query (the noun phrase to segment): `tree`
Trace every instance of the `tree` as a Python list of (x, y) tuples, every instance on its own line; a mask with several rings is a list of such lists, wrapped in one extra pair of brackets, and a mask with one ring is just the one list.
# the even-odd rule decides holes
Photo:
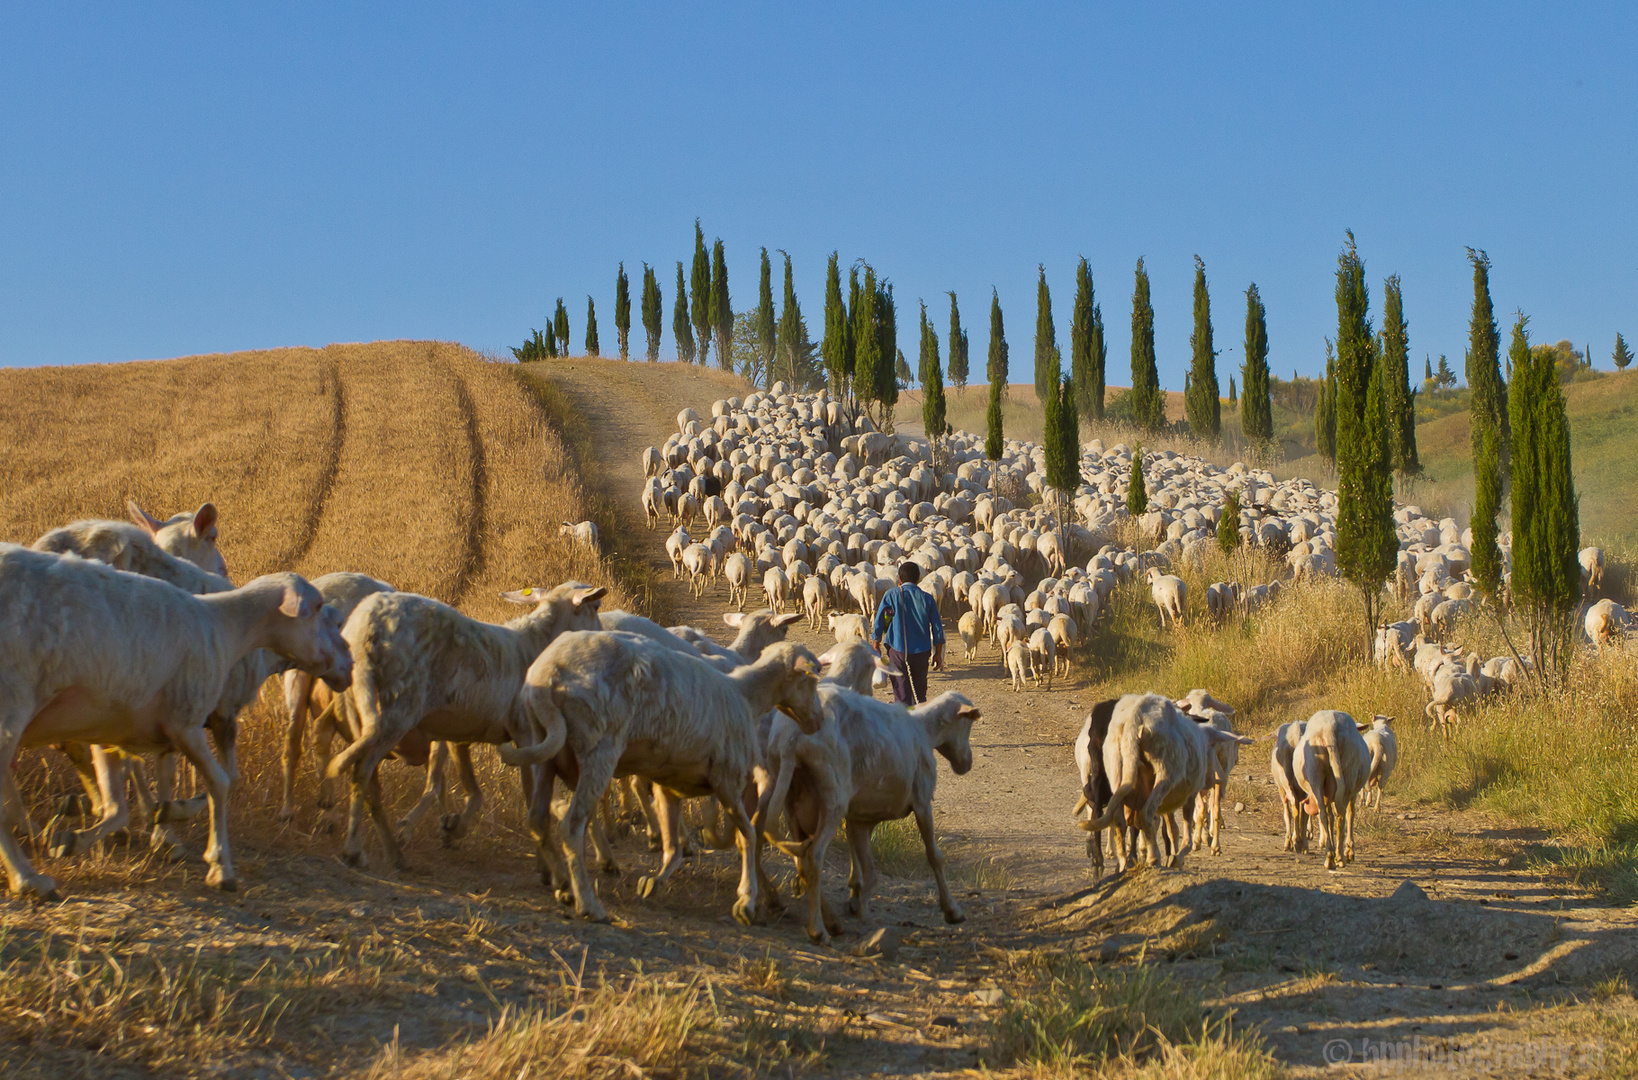
[(532, 362), (544, 359), (552, 355), (552, 350), (549, 344), (551, 339), (543, 334), (539, 329), (533, 329), (531, 338), (526, 339), (522, 347), (512, 347), (511, 351), (518, 362)]
[(1229, 389), (1228, 398), (1231, 406), (1237, 405), (1239, 401), (1239, 397), (1238, 390), (1234, 376), (1229, 376)]
[[(1503, 490), (1507, 488), (1510, 453), (1510, 425), (1506, 386), (1502, 379), (1499, 363), (1499, 337), (1488, 287), (1489, 260), (1485, 252), (1469, 248), (1468, 255), (1474, 274), (1474, 297), (1470, 326), (1470, 340), (1466, 360), (1466, 376), (1470, 394), (1470, 436), (1471, 452), (1475, 461), (1481, 452), (1485, 431), (1495, 427), (1498, 434), (1498, 461)], [(1442, 362), (1441, 374), (1448, 368)]]
[(794, 388), (809, 390), (823, 382), (823, 376), (818, 370), (815, 361), (816, 350), (809, 338), (806, 324), (795, 293), (792, 262), (788, 253), (780, 252), (784, 257), (784, 296), (778, 327), (776, 352), (781, 372)]
[(946, 401), (940, 364), (938, 336), (928, 322), (924, 303), (921, 308), (922, 340), (921, 350), (920, 377), (923, 391), (922, 418), (925, 432), (930, 445), (938, 446), (944, 433), (946, 424)]
[(1430, 358), (1425, 353), (1425, 377), (1424, 384), (1425, 388), (1429, 390), (1436, 389), (1435, 378)]
[(1127, 497), (1127, 511), (1133, 518), (1144, 514), (1147, 510), (1148, 503), (1145, 480), (1142, 468), (1143, 449), (1140, 443), (1133, 452)]
[(690, 311), (699, 362), (704, 365), (708, 359), (714, 322), (714, 313), (710, 257), (706, 248), (700, 223), (697, 217), (696, 222), (696, 244), (691, 272), (690, 284), (692, 293)]
[(1192, 362), (1186, 386), (1185, 407), (1191, 431), (1197, 436), (1215, 442), (1220, 438), (1221, 422), (1220, 388), (1215, 369), (1215, 352), (1210, 314), (1209, 295), (1202, 259), (1197, 255), (1195, 259), (1195, 276), (1193, 302), (1194, 314), (1194, 330), (1191, 336)]
[[(1043, 445), (1046, 461), (1046, 481), (1049, 488), (1059, 493), (1059, 502), (1067, 506), (1081, 482), (1080, 467), (1079, 415), (1073, 378), (1060, 375), (1058, 383), (1044, 404), (1046, 409)], [(1052, 359), (1058, 359), (1056, 348)]]
[(915, 378), (901, 349), (896, 348), (895, 377), (895, 389), (900, 390), (907, 389), (914, 384)]
[(1617, 370), (1624, 371), (1631, 363), (1633, 359), (1633, 354), (1621, 334), (1617, 333), (1615, 341), (1615, 347), (1612, 356), (1613, 363)]
[(1383, 322), (1381, 341), (1385, 401), (1388, 417), (1391, 459), (1395, 470), (1402, 480), (1421, 473), (1416, 443), (1414, 393), (1411, 389), (1408, 362), (1408, 324), (1404, 318), (1401, 283), (1398, 275), (1393, 275), (1385, 281)]
[(1149, 430), (1159, 430), (1165, 423), (1164, 396), (1159, 385), (1154, 339), (1154, 314), (1150, 297), (1150, 281), (1141, 257), (1136, 265), (1133, 301), (1131, 359), (1132, 383), (1131, 398), (1135, 424)]
[(595, 312), (595, 303), (593, 297), (588, 294), (588, 310), (585, 341), (585, 348), (588, 356), (596, 357), (600, 355)]
[(856, 399), (860, 396), (860, 381), (858, 375), (858, 358), (857, 319), (861, 301), (861, 286), (859, 276), (859, 264), (850, 265), (848, 304), (847, 308), (845, 365), (847, 376), (853, 383), (853, 394)]
[(844, 397), (850, 383), (851, 372), (847, 348), (848, 330), (848, 314), (841, 297), (838, 255), (834, 250), (828, 261), (825, 292), (825, 331), (820, 347), (828, 377), (831, 393)]
[(769, 372), (768, 380), (770, 384), (774, 381), (773, 371), (774, 357), (777, 341), (777, 327), (771, 285), (771, 266), (767, 251), (764, 246), (761, 250), (759, 284), (759, 299), (756, 311), (756, 345), (764, 370)]
[(1235, 550), (1241, 546), (1244, 539), (1240, 532), (1242, 509), (1240, 502), (1238, 489), (1230, 489), (1226, 495), (1216, 534), (1219, 548), (1226, 557), (1232, 556)]
[(1510, 589), (1513, 601), (1529, 626), (1531, 657), (1541, 675), (1559, 676), (1569, 661), (1574, 632), (1572, 614), (1580, 601), (1578, 500), (1573, 486), (1569, 429), (1562, 392), (1552, 359), (1529, 348), (1526, 317), (1521, 313), (1516, 318), (1509, 355), (1514, 379), (1508, 417), (1516, 449), (1512, 479), (1512, 571)]
[[(875, 306), (875, 327), (879, 342), (879, 359), (876, 368), (875, 399), (880, 406), (880, 426), (885, 431), (892, 432), (893, 412), (899, 396), (899, 376), (901, 369), (908, 378), (908, 368), (896, 343), (896, 305), (891, 284), (882, 279), (879, 283)], [(888, 367), (887, 358), (893, 358), (894, 366)]]
[(990, 324), (990, 336), (988, 352), (987, 377), (990, 383), (1000, 385), (1002, 395), (1006, 395), (1009, 376), (1008, 347), (1005, 337), (1002, 311), (998, 299), (998, 292), (992, 288), (992, 304)]
[(1336, 363), (1331, 340), (1326, 339), (1326, 366), (1324, 379), (1321, 383), (1315, 416), (1316, 450), (1319, 455), (1334, 466), (1337, 454), (1336, 413)]
[(892, 353), (882, 354), (880, 338), (877, 331), (877, 318), (876, 307), (878, 295), (874, 270), (867, 263), (862, 288), (853, 312), (854, 336), (856, 343), (854, 374), (854, 397), (866, 406), (867, 414), (876, 402), (879, 382), (878, 367), (885, 368), (888, 380), (892, 378)]
[(1059, 363), (1049, 289), (1045, 279), (1043, 264), (1038, 267), (1039, 273), (1037, 295), (1037, 323), (1035, 337), (1034, 377), (1037, 400), (1044, 405), (1049, 398), (1057, 393), (1060, 380), (1059, 372), (1054, 365)]
[(999, 462), (1004, 452), (1003, 415), (1001, 397), (1002, 390), (999, 382), (992, 380), (988, 385), (988, 401), (986, 413), (986, 428), (985, 457), (993, 462)]
[(557, 351), (560, 356), (569, 356), (570, 323), (565, 306), (561, 297), (557, 301), (553, 324), (553, 329), (557, 342)]
[(1385, 581), (1396, 568), (1399, 545), (1394, 523), (1392, 465), (1382, 366), (1368, 317), (1368, 294), (1363, 268), (1351, 232), (1338, 264), (1336, 294), (1338, 317), (1334, 388), (1331, 393), (1336, 420), (1336, 453), (1338, 484), (1336, 559), (1339, 573), (1361, 591), (1365, 614), (1365, 646), (1369, 648), (1377, 625)]
[(615, 314), (619, 353), (622, 360), (629, 360), (628, 344), (631, 325), (631, 309), (629, 280), (621, 261), (617, 275), (615, 306)]
[(1100, 312), (1097, 306), (1092, 278), (1087, 260), (1082, 258), (1077, 267), (1076, 286), (1071, 329), (1071, 372), (1075, 388), (1078, 413), (1101, 421), (1103, 410), (1103, 377), (1104, 347)]
[(696, 353), (695, 344), (689, 318), (689, 301), (688, 290), (684, 277), (683, 262), (677, 261), (676, 294), (673, 317), (673, 331), (677, 346), (677, 354), (679, 362), (690, 363), (694, 361)]
[(663, 311), (663, 301), (656, 274), (645, 261), (641, 302), (641, 313), (647, 341), (646, 358), (651, 362), (657, 361), (661, 342)]
[(1453, 389), (1456, 385), (1457, 379), (1447, 360), (1446, 356), (1442, 354), (1441, 359), (1434, 376), (1436, 388), (1444, 390)]
[(1493, 429), (1486, 432), (1479, 455), (1474, 462), (1475, 490), (1475, 505), (1471, 523), (1472, 540), (1471, 572), (1478, 591), (1485, 599), (1495, 601), (1498, 597), (1502, 576), (1502, 556), (1497, 543), (1501, 490), (1499, 467), (1499, 433)]
[(948, 373), (949, 381), (958, 389), (958, 393), (964, 393), (969, 376), (968, 334), (962, 329), (956, 293), (950, 290), (950, 320)]
[(731, 308), (727, 271), (722, 240), (718, 237), (713, 244), (711, 290), (710, 295), (713, 327), (716, 337), (716, 347), (719, 365), (724, 370), (730, 370), (732, 365), (731, 356), (734, 332), (734, 314)]

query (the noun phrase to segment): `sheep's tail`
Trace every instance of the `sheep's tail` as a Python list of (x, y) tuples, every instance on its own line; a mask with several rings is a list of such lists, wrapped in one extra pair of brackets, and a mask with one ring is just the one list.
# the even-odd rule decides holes
[(1125, 802), (1136, 792), (1136, 781), (1129, 779), (1118, 787), (1113, 793), (1103, 815), (1087, 823), (1084, 827), (1086, 831), (1100, 830), (1114, 824), (1119, 816)]
[(781, 758), (779, 771), (773, 786), (759, 798), (756, 819), (756, 830), (767, 836), (769, 840), (779, 846), (779, 840), (765, 830), (770, 825), (774, 808), (781, 807), (785, 804), (792, 783), (797, 762), (795, 753), (785, 753)]
[[(368, 747), (370, 740), (369, 734), (358, 730), (361, 725), (337, 725), (338, 729), (345, 730), (355, 740), (338, 754), (331, 758), (326, 768), (326, 776), (332, 779), (338, 778), (352, 768)], [(330, 703), (314, 722), (315, 729), (327, 716), (334, 723), (346, 708), (340, 703), (355, 692), (360, 684), (355, 682), (353, 687), (335, 695)]]
[(563, 749), (566, 743), (567, 727), (566, 719), (550, 687), (539, 687), (526, 684), (513, 706), (520, 725), (542, 735), (541, 741), (529, 747), (505, 746), (498, 747), (498, 752), (504, 763), (517, 766), (542, 764), (555, 758)]

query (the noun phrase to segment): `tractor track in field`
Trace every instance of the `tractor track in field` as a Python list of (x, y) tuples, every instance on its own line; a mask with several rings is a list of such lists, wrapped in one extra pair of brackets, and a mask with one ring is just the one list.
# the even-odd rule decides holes
[(301, 523), (296, 531), (290, 548), (279, 556), (274, 565), (292, 566), (307, 556), (314, 544), (341, 466), (342, 455), (347, 435), (347, 395), (339, 363), (332, 359), (326, 367), (326, 379), (331, 389), (332, 419), (329, 438), (317, 482)]

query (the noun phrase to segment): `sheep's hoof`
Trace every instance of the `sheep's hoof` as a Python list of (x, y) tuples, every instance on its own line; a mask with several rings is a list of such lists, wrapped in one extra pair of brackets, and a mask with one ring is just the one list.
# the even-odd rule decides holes
[(577, 908), (577, 914), (587, 921), (606, 924), (611, 922), (610, 916), (600, 905), (595, 907)]
[(732, 914), (736, 922), (744, 926), (750, 926), (755, 924), (757, 915), (754, 902), (742, 896), (733, 905)]
[(22, 878), (14, 893), (22, 898), (31, 894), (36, 901), (47, 903), (60, 903), (62, 898), (53, 879), (45, 874)]
[(847, 909), (849, 914), (855, 917), (863, 916), (864, 906), (861, 900), (857, 897), (853, 897), (848, 900)]
[(617, 877), (621, 875), (622, 871), (617, 862), (612, 860), (600, 866), (600, 870), (604, 875), (612, 877)]
[(946, 922), (953, 925), (961, 923), (965, 921), (966, 917), (964, 913), (958, 906), (952, 905), (950, 908), (944, 911), (944, 917)]
[(650, 852), (658, 852), (662, 850), (662, 845), (659, 838), (651, 837), (646, 840), (647, 848)]
[(48, 848), (50, 855), (54, 858), (61, 858), (74, 855), (79, 849), (79, 834), (71, 830), (66, 830), (53, 835)]
[(353, 868), (362, 869), (367, 865), (367, 859), (363, 852), (344, 852), (342, 858), (345, 864)]
[(636, 892), (640, 899), (650, 899), (662, 883), (656, 876), (644, 875), (638, 879)]
[(295, 807), (283, 806), (275, 813), (275, 821), (281, 823), (288, 823), (294, 820), (296, 813)]
[(450, 846), (463, 837), (466, 831), (460, 814), (456, 813), (444, 814), (440, 819), (440, 824), (443, 834), (443, 841), (446, 846)]
[(575, 897), (571, 887), (563, 885), (559, 885), (555, 887), (555, 897), (562, 903), (567, 904), (571, 904), (575, 902)]
[(821, 946), (829, 946), (831, 936), (827, 928), (823, 928), (816, 930), (810, 927), (807, 932), (810, 939), (814, 944)]
[(211, 867), (207, 873), (206, 878), (207, 885), (214, 887), (224, 892), (236, 892), (238, 887), (236, 879), (231, 874), (227, 874), (219, 867)]

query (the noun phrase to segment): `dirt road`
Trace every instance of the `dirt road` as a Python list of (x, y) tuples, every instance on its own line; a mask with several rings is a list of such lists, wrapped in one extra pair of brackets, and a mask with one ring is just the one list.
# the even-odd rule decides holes
[[(1322, 856), (1285, 854), (1277, 796), (1268, 775), (1269, 731), (1286, 717), (1251, 717), (1243, 729), (1264, 739), (1245, 750), (1229, 785), (1221, 855), (1196, 854), (1183, 872), (1138, 872), (1093, 883), (1082, 834), (1070, 821), (1078, 786), (1070, 745), (1089, 706), (1109, 692), (1078, 675), (1044, 690), (1013, 692), (992, 649), (965, 666), (956, 647), (945, 672), (933, 674), (929, 693), (959, 689), (985, 713), (974, 730), (975, 768), (962, 778), (941, 767), (935, 817), (951, 851), (970, 864), (1003, 866), (1011, 879), (1006, 902), (963, 928), (970, 937), (1005, 947), (1049, 945), (1108, 958), (1156, 948), (1214, 983), (1217, 998), (1262, 1027), (1281, 1057), (1296, 1066), (1325, 1068), (1331, 1040), (1348, 1039), (1348, 1056), (1357, 1061), (1374, 1044), (1411, 1040), (1448, 1045), (1615, 1039), (1612, 1016), (1633, 1017), (1630, 991), (1598, 1006), (1547, 1006), (1558, 983), (1587, 988), (1638, 969), (1638, 921), (1632, 912), (1599, 907), (1527, 870), (1520, 849), (1528, 834), (1440, 807), (1402, 806), (1389, 790), (1379, 813), (1365, 815), (1355, 862), (1342, 872), (1326, 872)], [(662, 369), (614, 362), (576, 362), (551, 369), (553, 380), (587, 417), (598, 463), (588, 481), (606, 491), (626, 536), (642, 533), (640, 453), (671, 433), (679, 408), (708, 406), (721, 387), (681, 382)], [(658, 530), (637, 546), (660, 577), (655, 609), (669, 622), (698, 625), (725, 642), (726, 589), (697, 601), (670, 574)], [(832, 640), (801, 625), (790, 636), (822, 651)], [(1191, 689), (1182, 685), (1153, 687), (1171, 695)]]

